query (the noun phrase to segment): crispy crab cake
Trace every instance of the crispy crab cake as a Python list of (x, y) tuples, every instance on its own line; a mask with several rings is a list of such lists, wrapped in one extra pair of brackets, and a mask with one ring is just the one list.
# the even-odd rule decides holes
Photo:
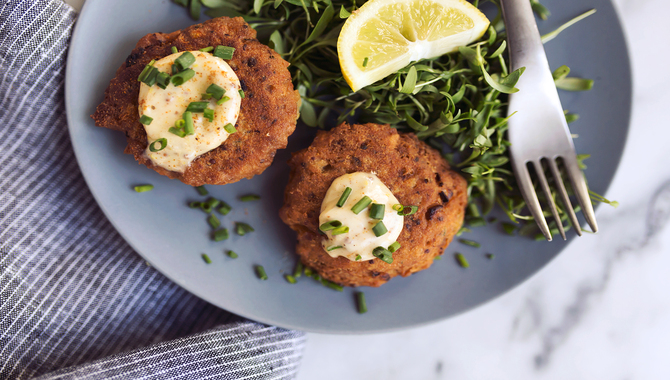
[[(347, 286), (369, 286), (378, 287), (397, 275), (406, 276), (429, 267), (436, 256), (440, 256), (461, 227), (467, 202), (466, 183), (465, 179), (452, 170), (436, 150), (418, 140), (414, 134), (399, 133), (387, 125), (374, 124), (350, 125), (345, 123), (328, 132), (319, 132), (310, 147), (294, 154), (288, 163), (291, 169), (289, 182), (285, 191), (284, 204), (280, 211), (280, 218), (297, 233), (298, 242), (296, 250), (303, 264), (315, 269), (325, 279)], [(319, 230), (319, 218), (322, 202), (333, 180), (345, 174), (356, 172), (376, 173), (377, 177), (388, 187), (402, 205), (418, 205), (418, 212), (404, 218), (404, 226), (397, 240), (401, 247), (393, 255), (393, 261), (390, 265), (379, 259), (364, 261), (352, 261), (344, 257), (332, 257), (323, 250), (322, 243), (324, 237)]]
[[(127, 146), (124, 152), (133, 155), (138, 162), (169, 178), (176, 178), (189, 185), (196, 186), (207, 184), (228, 184), (262, 173), (272, 162), (277, 150), (286, 148), (288, 136), (295, 131), (300, 97), (293, 87), (291, 76), (287, 68), (289, 64), (273, 50), (256, 39), (256, 32), (241, 18), (220, 17), (169, 34), (157, 33), (147, 35), (141, 39), (109, 84), (103, 101), (92, 116), (97, 126), (123, 131), (127, 138)], [(226, 141), (216, 148), (197, 157), (183, 173), (167, 170), (152, 163), (145, 153), (148, 144), (146, 131), (139, 121), (138, 108), (138, 98), (140, 83), (137, 79), (145, 66), (153, 59), (157, 60), (169, 55), (173, 46), (180, 51), (191, 51), (218, 45), (235, 47), (233, 58), (227, 62), (238, 77), (245, 96), (242, 100), (238, 119), (235, 125), (237, 132), (230, 135)]]

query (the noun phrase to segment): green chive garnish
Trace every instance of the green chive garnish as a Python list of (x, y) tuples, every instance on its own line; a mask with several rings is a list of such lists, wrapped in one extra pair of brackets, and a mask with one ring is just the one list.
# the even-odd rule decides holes
[(396, 252), (401, 246), (400, 243), (398, 243), (397, 241), (393, 243), (388, 247), (388, 250), (392, 253)]
[(355, 204), (351, 209), (355, 214), (358, 214), (370, 205), (372, 201), (368, 196), (365, 196)]
[(374, 203), (370, 206), (369, 216), (373, 219), (382, 220), (384, 217), (385, 209), (385, 205), (383, 204), (378, 204)]
[(173, 0), (174, 2), (175, 3), (183, 7), (187, 7), (188, 5), (188, 0)]
[(170, 127), (167, 131), (182, 138), (186, 136), (186, 134), (184, 130), (176, 127)]
[(383, 222), (381, 221), (379, 221), (372, 229), (372, 230), (377, 238), (387, 233), (388, 231)]
[(160, 73), (159, 70), (154, 67), (151, 67), (145, 78), (141, 81), (150, 87), (154, 85), (156, 83), (158, 74)]
[(362, 314), (367, 312), (367, 308), (365, 296), (363, 292), (356, 292), (356, 296), (358, 313)]
[(503, 222), (502, 225), (503, 230), (509, 235), (514, 235), (516, 228), (515, 224), (506, 222)]
[(485, 255), (487, 259), (492, 260), (495, 256), (493, 254), (489, 253), (488, 253)]
[(355, 261), (360, 261), (362, 258), (360, 254), (357, 254), (355, 258)]
[(246, 202), (259, 200), (262, 198), (258, 195), (254, 194), (248, 194), (239, 197), (240, 201)]
[(481, 244), (478, 243), (474, 241), (466, 239), (459, 239), (459, 242), (463, 244), (471, 246), (477, 248), (481, 247)]
[(329, 252), (337, 249), (344, 248), (341, 246), (331, 246), (333, 247), (328, 247), (326, 250)]
[(173, 64), (171, 65), (172, 75), (173, 75), (177, 74), (179, 71), (176, 66), (177, 65)]
[(211, 84), (206, 90), (206, 94), (211, 94), (216, 100), (221, 99), (224, 95), (226, 91), (221, 87), (215, 84)]
[(185, 70), (180, 72), (174, 73), (173, 74), (170, 80), (174, 86), (179, 86), (190, 79), (195, 75), (195, 71), (191, 69), (187, 69)]
[(392, 208), (394, 211), (401, 212), (403, 209), (404, 208), (403, 205), (400, 204), (396, 204), (392, 206)]
[(346, 187), (342, 194), (337, 203), (337, 207), (343, 207), (352, 191), (353, 190), (349, 187)]
[(288, 274), (284, 275), (285, 279), (291, 284), (295, 284), (296, 283), (296, 279), (291, 275)]
[(209, 198), (206, 202), (211, 208), (215, 208), (222, 202), (219, 200), (214, 198)]
[(183, 114), (184, 126), (184, 131), (185, 135), (193, 135), (194, 133), (194, 126), (193, 122), (192, 113), (188, 111)]
[(212, 54), (217, 57), (226, 60), (231, 60), (233, 56), (236, 48), (219, 45), (213, 50)]
[(200, 101), (198, 102), (191, 102), (188, 106), (186, 110), (188, 112), (200, 113), (204, 111), (207, 107), (209, 103), (210, 102), (204, 101)]
[(182, 72), (187, 69), (195, 62), (195, 58), (192, 53), (188, 52), (185, 52), (175, 60), (174, 63), (177, 67)]
[(305, 276), (310, 277), (311, 277), (311, 276), (313, 272), (311, 268), (305, 266), (303, 271), (305, 275)]
[(221, 208), (220, 206), (217, 210), (220, 214), (225, 215), (226, 215), (232, 210), (231, 206), (226, 203), (222, 201), (221, 204)]
[[(405, 216), (409, 216), (415, 214), (418, 210), (418, 206), (402, 206), (402, 208), (399, 212), (398, 210), (398, 215)], [(409, 211), (409, 212), (406, 211), (410, 210)]]
[(319, 228), (320, 230), (325, 232), (326, 231), (332, 230), (334, 229), (342, 226), (342, 224), (340, 221), (334, 220), (325, 223), (319, 226)]
[(243, 236), (248, 233), (256, 231), (251, 227), (251, 226), (245, 223), (240, 222), (236, 222), (235, 225), (235, 229), (237, 234), (241, 236)]
[(212, 212), (212, 208), (210, 204), (206, 202), (201, 202), (200, 205), (201, 210), (208, 214)]
[(209, 194), (207, 190), (204, 185), (201, 185), (201, 186), (194, 187), (200, 195), (205, 196)]
[(150, 184), (145, 184), (147, 185), (139, 185), (134, 187), (134, 190), (139, 193), (151, 191), (154, 187), (154, 186)]
[(229, 233), (227, 229), (225, 228), (224, 228), (214, 231), (213, 236), (214, 241), (220, 241), (225, 240), (229, 238)]
[(156, 78), (156, 83), (160, 88), (165, 89), (169, 85), (170, 81), (170, 77), (169, 73), (159, 72)]
[(178, 50), (176, 46), (172, 46), (171, 49), (172, 53), (174, 54), (178, 53)]
[(154, 66), (152, 66), (155, 61), (156, 60), (152, 60), (151, 62), (144, 67), (137, 80), (141, 82), (143, 82), (146, 78), (149, 73), (153, 67)]
[(373, 256), (374, 256), (385, 262), (389, 264), (391, 264), (393, 261), (392, 253), (387, 249), (383, 247), (379, 246), (373, 249)]
[(320, 280), (323, 285), (334, 290), (342, 292), (343, 291), (343, 287), (342, 286), (328, 280), (322, 279)]
[(146, 115), (142, 115), (139, 120), (140, 123), (146, 125), (150, 125), (153, 120), (154, 119)]
[(207, 254), (203, 254), (201, 255), (206, 264), (211, 264), (212, 262), (208, 255)]
[[(162, 150), (166, 148), (167, 146), (167, 139), (165, 138), (161, 138), (152, 142), (149, 146), (150, 151), (153, 152), (157, 152)], [(161, 146), (158, 148), (156, 148), (155, 144), (157, 143)]]
[(227, 96), (223, 96), (223, 97), (215, 103), (218, 105), (220, 105), (229, 100), (231, 99)]
[(332, 230), (331, 234), (334, 236), (344, 234), (349, 232), (349, 227), (347, 226), (340, 226), (342, 227), (338, 227)]
[(244, 99), (245, 97), (245, 93), (241, 88), (238, 92), (241, 98)]
[(211, 46), (206, 47), (201, 49), (199, 49), (199, 51), (204, 52), (208, 52), (213, 50), (214, 48)]
[(258, 265), (255, 267), (257, 275), (261, 280), (267, 280), (268, 278), (268, 277), (263, 266), (259, 265)]
[(231, 250), (228, 250), (226, 253), (229, 257), (234, 259), (238, 258), (238, 254), (235, 252)]
[(187, 205), (191, 208), (200, 208), (201, 206), (201, 202), (194, 201), (192, 202), (191, 202)]
[(368, 63), (368, 59), (369, 61), (368, 57), (365, 57), (362, 64), (363, 67), (366, 67)]
[(224, 130), (230, 134), (235, 133), (237, 131), (235, 127), (230, 123), (229, 123), (224, 126)]
[(211, 122), (213, 121), (214, 117), (214, 110), (209, 108), (206, 108), (203, 113), (203, 117), (207, 119)]
[(456, 253), (455, 256), (455, 258), (459, 265), (464, 268), (468, 268), (469, 266), (469, 264), (465, 257), (460, 253)]
[(296, 278), (300, 277), (302, 274), (304, 268), (303, 264), (299, 261), (298, 261), (295, 268), (294, 267), (293, 277)]
[(208, 100), (213, 98), (212, 94), (206, 93), (202, 94), (201, 95), (201, 99), (204, 100)]
[(211, 214), (208, 218), (208, 222), (212, 228), (216, 230), (220, 225), (221, 224), (218, 218), (213, 214)]
[(437, 256), (432, 259), (434, 260), (440, 260), (443, 258), (441, 256)]

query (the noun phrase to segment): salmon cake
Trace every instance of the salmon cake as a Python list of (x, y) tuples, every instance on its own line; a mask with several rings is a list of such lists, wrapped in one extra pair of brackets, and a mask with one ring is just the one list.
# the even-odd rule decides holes
[(124, 153), (133, 155), (137, 161), (161, 174), (193, 186), (231, 183), (262, 173), (272, 162), (277, 150), (286, 148), (288, 136), (295, 130), (300, 100), (299, 94), (294, 89), (287, 63), (274, 50), (256, 40), (256, 32), (241, 18), (219, 17), (169, 34), (153, 33), (141, 38), (134, 49), (117, 71), (105, 92), (104, 99), (92, 116), (97, 126), (124, 132), (128, 141)]
[(320, 131), (309, 147), (293, 154), (289, 162), (291, 171), (280, 214), (281, 219), (297, 233), (297, 252), (303, 264), (316, 270), (323, 278), (345, 286), (380, 286), (396, 276), (405, 276), (430, 267), (435, 257), (442, 254), (462, 225), (467, 201), (467, 181), (450, 168), (439, 152), (418, 139), (414, 134), (399, 133), (388, 125), (373, 124), (353, 125), (343, 123), (329, 132)]

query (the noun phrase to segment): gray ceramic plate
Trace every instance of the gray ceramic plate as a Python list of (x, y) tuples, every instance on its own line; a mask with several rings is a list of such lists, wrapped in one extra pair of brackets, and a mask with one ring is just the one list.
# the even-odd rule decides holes
[[(211, 194), (230, 203), (235, 210), (221, 221), (230, 228), (235, 220), (247, 222), (256, 228), (256, 233), (242, 237), (233, 235), (228, 241), (217, 243), (208, 240), (209, 227), (202, 212), (186, 208), (186, 202), (200, 198), (194, 189), (137, 164), (131, 156), (123, 154), (126, 138), (120, 133), (95, 127), (89, 116), (102, 99), (105, 87), (140, 37), (152, 32), (170, 32), (192, 24), (185, 11), (167, 0), (87, 0), (78, 21), (69, 52), (66, 82), (67, 113), (72, 141), (80, 167), (93, 194), (111, 222), (134, 249), (163, 274), (194, 294), (222, 308), (257, 321), (289, 328), (328, 333), (365, 333), (411, 327), (446, 318), (479, 305), (505, 292), (522, 282), (553, 259), (567, 244), (559, 239), (549, 243), (507, 236), (496, 226), (479, 228), (467, 237), (482, 243), (482, 248), (476, 249), (454, 243), (447, 250), (447, 254), (429, 269), (407, 278), (397, 278), (380, 288), (365, 288), (369, 313), (357, 315), (352, 288), (338, 293), (304, 277), (295, 286), (286, 282), (281, 274), (291, 272), (296, 260), (294, 254), (295, 234), (277, 218), (288, 174), (287, 160), (290, 152), (309, 146), (314, 132), (301, 125), (290, 139), (288, 148), (278, 153), (272, 166), (259, 177), (224, 186), (208, 186)], [(552, 14), (551, 19), (540, 24), (541, 32), (548, 32), (574, 16), (592, 8), (599, 10), (596, 14), (572, 27), (546, 46), (551, 66), (569, 65), (575, 75), (596, 79), (594, 91), (580, 93), (560, 93), (564, 107), (582, 116), (571, 128), (579, 137), (575, 142), (578, 152), (592, 154), (587, 173), (591, 187), (600, 194), (605, 192), (616, 170), (627, 134), (631, 102), (631, 79), (626, 45), (618, 18), (609, 0), (544, 0)], [(457, 250), (465, 254), (471, 264), (469, 269), (459, 268), (450, 257)], [(242, 204), (235, 199), (248, 191), (262, 194), (262, 201)], [(270, 275), (267, 281), (259, 281), (252, 270), (255, 264), (262, 264)], [(156, 185), (150, 193), (135, 194), (131, 186), (145, 183)], [(229, 248), (240, 254), (234, 261), (223, 254)], [(200, 258), (201, 253), (207, 253), (213, 261), (209, 266)], [(484, 258), (487, 252), (495, 253), (494, 261)]]

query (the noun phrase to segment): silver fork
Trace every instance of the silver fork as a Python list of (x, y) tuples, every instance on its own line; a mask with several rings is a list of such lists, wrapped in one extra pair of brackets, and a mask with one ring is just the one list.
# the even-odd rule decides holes
[(527, 167), (532, 165), (548, 202), (549, 208), (556, 222), (562, 238), (566, 239), (565, 232), (548, 184), (542, 164), (545, 159), (554, 178), (561, 201), (577, 233), (581, 237), (582, 231), (559, 171), (556, 160), (560, 158), (571, 182), (573, 190), (585, 217), (593, 232), (597, 232), (598, 228), (584, 177), (578, 165), (575, 150), (560, 101), (548, 63), (539, 32), (529, 0), (501, 0), (501, 6), (506, 27), (511, 65), (512, 71), (522, 67), (526, 68), (516, 87), (521, 90), (509, 97), (509, 113), (518, 112), (509, 120), (508, 138), (511, 143), (510, 151), (511, 163), (521, 192), (533, 217), (547, 240), (552, 241), (552, 235), (544, 216)]

